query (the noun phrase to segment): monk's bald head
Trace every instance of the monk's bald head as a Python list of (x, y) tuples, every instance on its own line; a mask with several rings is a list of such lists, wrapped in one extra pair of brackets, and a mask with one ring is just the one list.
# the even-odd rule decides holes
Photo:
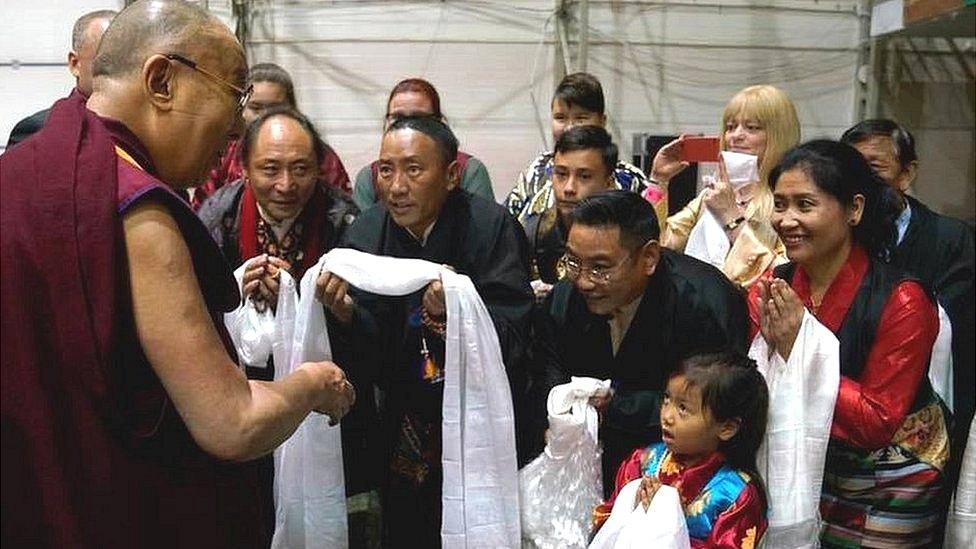
[(118, 78), (138, 74), (147, 58), (154, 54), (176, 53), (193, 58), (199, 52), (207, 52), (212, 55), (227, 55), (239, 57), (243, 67), (244, 53), (234, 37), (221, 21), (198, 6), (178, 0), (140, 0), (125, 9), (117, 15), (103, 37), (95, 60), (93, 73), (96, 80), (100, 77)]
[(124, 124), (146, 148), (160, 179), (176, 187), (198, 186), (218, 157), (222, 145), (241, 127), (240, 106), (246, 99), (245, 85), (247, 66), (243, 51), (233, 34), (222, 22), (195, 5), (173, 0), (140, 0), (119, 13), (103, 36), (95, 61), (93, 91), (87, 103), (88, 108), (100, 116), (114, 119)]

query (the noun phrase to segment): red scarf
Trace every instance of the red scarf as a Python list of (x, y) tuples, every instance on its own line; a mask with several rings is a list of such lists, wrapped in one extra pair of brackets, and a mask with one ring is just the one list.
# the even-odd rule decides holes
[[(306, 270), (317, 262), (323, 251), (323, 228), (326, 206), (326, 198), (322, 190), (317, 187), (295, 221), (303, 224), (303, 255), (300, 265), (292, 265), (292, 275), (299, 280)], [(238, 241), (241, 260), (245, 261), (262, 253), (257, 240), (257, 225), (259, 214), (256, 199), (249, 185), (244, 184), (244, 189), (240, 204), (240, 229)]]

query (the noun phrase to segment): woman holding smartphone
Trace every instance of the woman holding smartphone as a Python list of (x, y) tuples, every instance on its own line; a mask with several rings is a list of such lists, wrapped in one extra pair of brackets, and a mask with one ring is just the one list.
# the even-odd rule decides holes
[(799, 143), (800, 131), (798, 119), (794, 105), (783, 91), (768, 85), (755, 85), (741, 90), (727, 104), (723, 115), (719, 144), (721, 150), (756, 155), (760, 180), (735, 190), (722, 174), (680, 211), (667, 218), (668, 204), (667, 188), (671, 179), (690, 164), (683, 153), (685, 142), (695, 138), (683, 135), (660, 149), (653, 160), (650, 178), (662, 191), (661, 195), (651, 200), (662, 222), (662, 245), (678, 251), (684, 251), (689, 235), (705, 211), (709, 211), (723, 228), (731, 244), (722, 269), (730, 280), (743, 287), (749, 287), (770, 267), (785, 260), (785, 249), (771, 225), (772, 195), (766, 183), (767, 175), (787, 150)]

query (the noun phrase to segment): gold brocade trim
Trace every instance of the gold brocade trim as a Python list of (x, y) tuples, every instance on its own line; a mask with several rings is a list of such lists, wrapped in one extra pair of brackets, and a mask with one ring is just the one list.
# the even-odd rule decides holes
[(949, 446), (948, 433), (942, 408), (938, 402), (932, 402), (921, 409), (907, 416), (892, 439), (892, 444), (897, 445), (913, 455), (920, 461), (924, 462), (942, 471), (949, 457)]
[(704, 510), (710, 499), (710, 491), (706, 489), (701, 492), (701, 494), (697, 497), (684, 508), (684, 510), (686, 517), (692, 517), (701, 514)]
[(672, 475), (676, 475), (680, 473), (680, 466), (672, 458), (672, 454), (669, 452), (663, 456), (658, 468), (658, 472), (661, 474)]

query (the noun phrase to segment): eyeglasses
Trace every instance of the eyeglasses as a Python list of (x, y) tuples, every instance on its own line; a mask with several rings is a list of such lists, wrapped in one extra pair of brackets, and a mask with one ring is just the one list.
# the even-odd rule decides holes
[(558, 262), (557, 269), (563, 273), (568, 280), (575, 281), (585, 274), (588, 279), (593, 283), (599, 285), (606, 285), (611, 281), (616, 271), (632, 257), (633, 252), (627, 254), (619, 263), (611, 267), (593, 267), (586, 269), (580, 259), (567, 253), (562, 256)]
[(181, 55), (172, 53), (163, 55), (169, 60), (179, 62), (211, 79), (212, 80), (229, 88), (234, 92), (238, 99), (237, 112), (239, 114), (247, 104), (252, 94), (253, 89), (253, 85), (249, 85), (246, 89), (240, 87), (233, 84), (211, 72), (199, 67), (197, 63)]

